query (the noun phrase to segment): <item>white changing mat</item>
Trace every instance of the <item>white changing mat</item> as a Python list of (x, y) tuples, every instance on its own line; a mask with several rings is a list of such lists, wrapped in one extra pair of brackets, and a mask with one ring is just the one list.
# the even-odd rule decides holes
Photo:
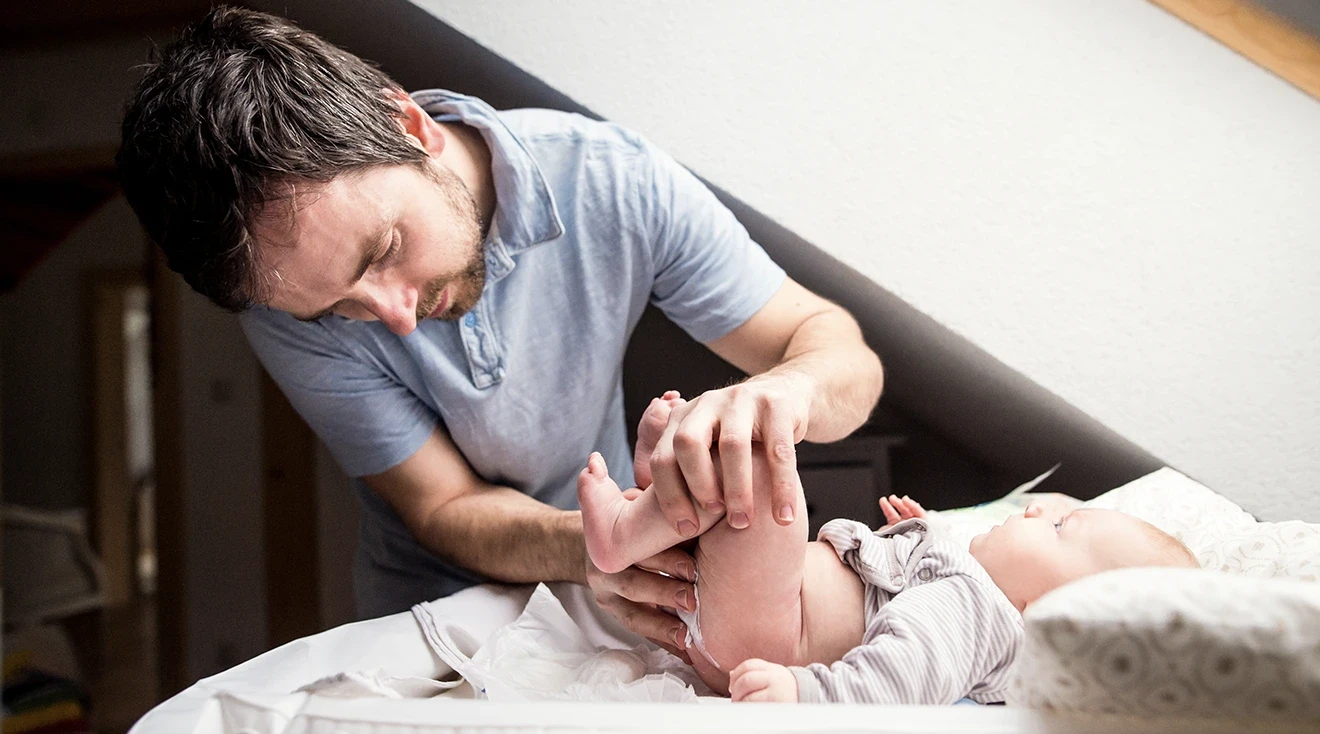
[[(694, 705), (543, 702), (517, 703), (456, 699), (466, 686), (433, 698), (353, 698), (293, 692), (309, 683), (347, 671), (376, 671), (394, 681), (418, 679), (422, 682), (452, 677), (453, 671), (434, 652), (414, 614), (405, 613), (347, 625), (282, 646), (230, 670), (201, 681), (157, 707), (135, 725), (129, 734), (426, 734), (448, 732), (614, 731), (763, 732), (1063, 732), (1223, 732), (1251, 730), (1239, 721), (1144, 722), (1096, 716), (1062, 716), (1006, 707), (964, 706), (936, 707), (809, 705)], [(470, 658), (494, 632), (518, 619), (533, 592), (533, 587), (476, 587), (421, 607)], [(549, 587), (566, 612), (590, 638), (604, 645), (608, 639), (627, 646), (637, 639), (596, 608), (585, 588), (561, 583)]]
[[(130, 730), (134, 734), (284, 733), (310, 701), (332, 699), (294, 691), (314, 681), (348, 671), (382, 671), (399, 678), (441, 679), (453, 676), (454, 672), (433, 652), (411, 612), (345, 625), (286, 644), (222, 673), (201, 680), (149, 712)], [(466, 635), (478, 643), (519, 616), (533, 590), (531, 586), (490, 586), (477, 586), (431, 604), (435, 612), (461, 621)], [(372, 708), (386, 709), (400, 702), (383, 699), (336, 699), (350, 710), (360, 711), (359, 720), (369, 720)]]

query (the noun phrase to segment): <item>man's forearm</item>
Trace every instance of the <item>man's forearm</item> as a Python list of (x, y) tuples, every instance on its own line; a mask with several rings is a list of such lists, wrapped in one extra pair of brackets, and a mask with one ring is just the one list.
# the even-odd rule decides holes
[(784, 377), (800, 379), (812, 397), (806, 439), (816, 442), (830, 442), (845, 437), (865, 422), (878, 400), (883, 387), (883, 370), (878, 356), (865, 344), (859, 327), (848, 313), (839, 308), (811, 316), (801, 324), (790, 341), (782, 362), (759, 377)]
[(548, 581), (585, 582), (585, 549), (580, 512), (558, 510), (513, 489), (489, 486), (456, 497), (435, 510), (418, 532), (421, 541), (429, 550), (445, 560), (502, 582), (516, 583)]

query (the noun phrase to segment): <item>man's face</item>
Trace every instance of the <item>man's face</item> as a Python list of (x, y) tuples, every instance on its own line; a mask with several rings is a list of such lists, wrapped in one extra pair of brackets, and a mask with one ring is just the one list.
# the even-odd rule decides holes
[(269, 306), (308, 321), (332, 314), (359, 320), (379, 320), (400, 337), (411, 333), (423, 318), (457, 319), (473, 308), (479, 299), (486, 279), (481, 226), (472, 195), (456, 174), (430, 159), (432, 176), (408, 165), (382, 166), (339, 177), (327, 184), (311, 185), (306, 192), (296, 191), (293, 206), (279, 205), (262, 217), (255, 233), (258, 269), (266, 280)]

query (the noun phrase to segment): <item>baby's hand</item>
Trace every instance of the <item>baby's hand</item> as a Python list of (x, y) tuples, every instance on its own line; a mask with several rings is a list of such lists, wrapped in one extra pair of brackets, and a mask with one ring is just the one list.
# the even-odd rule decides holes
[(891, 494), (887, 499), (883, 497), (878, 501), (886, 520), (886, 527), (911, 518), (926, 518), (926, 512), (919, 503), (905, 496), (901, 498)]
[(798, 689), (796, 679), (787, 667), (758, 659), (748, 659), (738, 666), (730, 673), (730, 694), (733, 702), (798, 702)]

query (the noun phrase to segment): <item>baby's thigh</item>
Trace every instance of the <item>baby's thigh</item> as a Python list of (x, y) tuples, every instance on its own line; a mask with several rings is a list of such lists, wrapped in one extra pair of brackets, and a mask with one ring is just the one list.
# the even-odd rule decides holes
[(701, 536), (696, 550), (700, 627), (708, 652), (726, 673), (745, 659), (756, 657), (783, 664), (794, 664), (800, 648), (802, 628), (801, 592), (807, 536), (806, 506), (799, 487), (794, 523), (781, 527), (772, 516), (768, 464), (762, 450), (753, 452), (753, 489), (755, 516), (750, 527), (738, 531), (722, 521)]

